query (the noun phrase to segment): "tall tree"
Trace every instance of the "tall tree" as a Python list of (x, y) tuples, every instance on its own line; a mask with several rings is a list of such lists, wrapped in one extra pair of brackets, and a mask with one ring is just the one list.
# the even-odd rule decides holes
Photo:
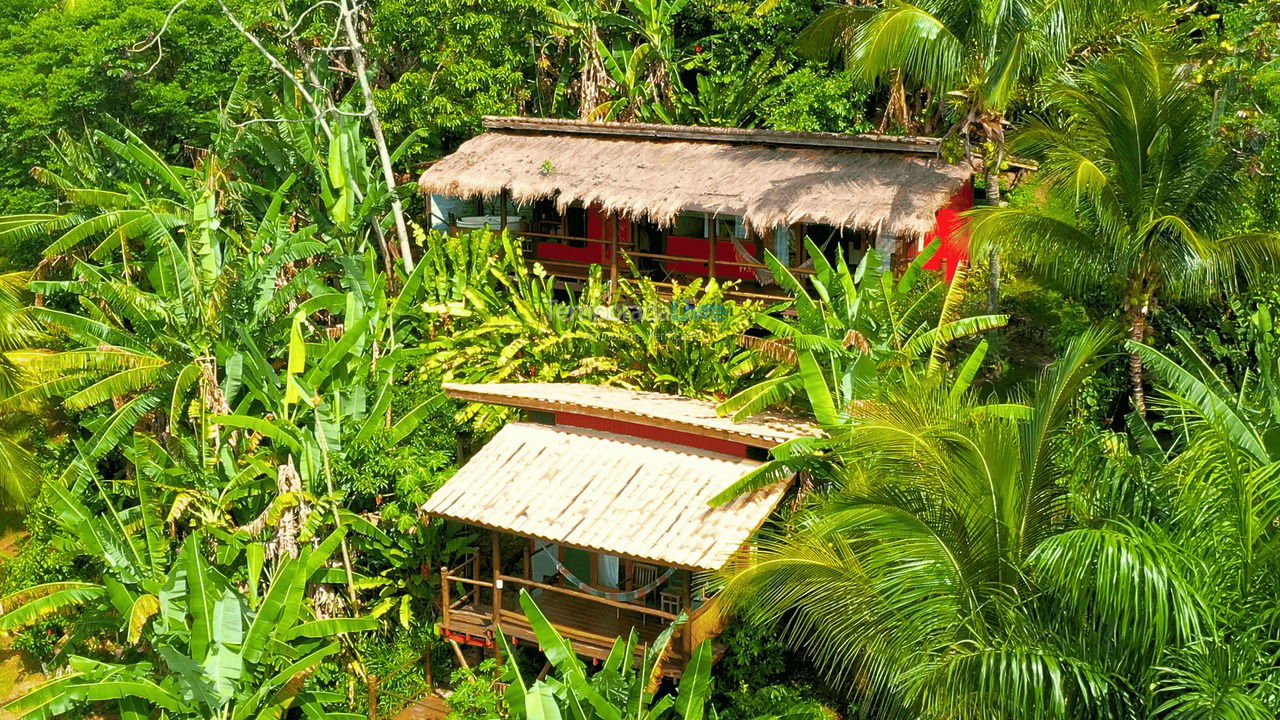
[[(1215, 140), (1209, 107), (1190, 82), (1178, 59), (1151, 45), (1137, 45), (1093, 61), (1066, 76), (1050, 93), (1053, 118), (1031, 124), (1018, 134), (1014, 149), (1041, 159), (1040, 177), (1050, 201), (1024, 207), (981, 208), (974, 212), (973, 237), (976, 249), (999, 249), (1072, 291), (1103, 287), (1116, 296), (1128, 322), (1130, 340), (1143, 343), (1151, 334), (1151, 319), (1159, 301), (1198, 299), (1233, 288), (1240, 272), (1266, 268), (1280, 258), (1280, 237), (1271, 233), (1224, 234), (1222, 222), (1238, 209), (1240, 172), (1235, 161)], [(1129, 362), (1132, 404), (1139, 413), (1146, 412), (1142, 356), (1134, 351)]]
[[(907, 117), (903, 86), (915, 86), (928, 96), (930, 111), (946, 110), (955, 121), (952, 132), (981, 146), (988, 204), (1000, 205), (999, 171), (1004, 160), (1006, 115), (1021, 83), (1033, 82), (1061, 64), (1086, 29), (1095, 26), (1104, 9), (1117, 5), (1091, 0), (1012, 0), (1008, 2), (990, 2), (986, 0), (927, 0), (917, 3), (890, 0), (881, 6), (843, 5), (827, 10), (800, 36), (801, 47), (820, 56), (842, 53), (849, 65), (870, 81), (886, 80), (892, 85), (887, 113)], [(999, 258), (994, 252), (989, 255), (990, 271), (989, 309), (998, 302)]]

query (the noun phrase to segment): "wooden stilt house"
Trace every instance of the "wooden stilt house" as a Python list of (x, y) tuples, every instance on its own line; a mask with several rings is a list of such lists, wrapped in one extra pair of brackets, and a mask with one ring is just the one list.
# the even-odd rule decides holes
[(790, 484), (789, 478), (715, 508), (708, 501), (761, 463), (771, 448), (793, 438), (815, 434), (813, 426), (794, 418), (766, 413), (738, 423), (716, 415), (714, 403), (661, 394), (579, 384), (533, 383), (444, 386), (452, 398), (519, 408), (523, 418), (504, 427), (426, 502), (422, 514), (479, 528), (488, 541), (457, 567), (442, 568), (441, 631), (455, 643), (492, 648), (496, 627), (519, 642), (537, 640), (517, 601), (519, 590), (529, 590), (543, 612), (583, 657), (603, 660), (615, 639), (635, 629), (647, 644), (682, 613), (688, 615), (662, 665), (663, 673), (677, 676), (693, 648), (723, 631), (727, 617), (703, 581), (749, 548), (752, 537), (774, 510)]
[(776, 299), (782, 292), (762, 261), (769, 250), (799, 278), (811, 274), (815, 264), (802, 240), (807, 236), (829, 260), (839, 251), (852, 262), (873, 246), (896, 262), (907, 261), (936, 238), (943, 244), (927, 268), (949, 274), (968, 257), (968, 234), (961, 214), (973, 205), (972, 166), (944, 161), (938, 139), (619, 123), (591, 123), (569, 120), (487, 117), (485, 131), (425, 171), (418, 184), (427, 195), (436, 228), (453, 230), (486, 225), (521, 235), (527, 255), (569, 286), (586, 277), (591, 265), (604, 266), (613, 280), (630, 264), (661, 286), (701, 277), (735, 281), (737, 299)]

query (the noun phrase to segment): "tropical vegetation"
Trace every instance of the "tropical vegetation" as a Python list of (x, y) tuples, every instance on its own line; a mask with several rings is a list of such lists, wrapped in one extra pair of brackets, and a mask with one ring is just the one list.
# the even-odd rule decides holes
[[(1253, 720), (1280, 714), (1280, 175), (1280, 7), (1266, 0), (1177, 3), (766, 0), (502, 0), (491, 2), (228, 0), (15, 0), (0, 7), (0, 522), (0, 654), (23, 660), (21, 681), (0, 674), (0, 699), (14, 716), (158, 718), (385, 717), (428, 684), (447, 685), (454, 718), (481, 718), (1069, 718)], [(779, 409), (809, 417), (822, 433), (785, 444), (716, 503), (799, 472), (801, 478), (744, 561), (709, 581), (737, 618), (717, 644), (697, 648), (677, 683), (653, 683), (670, 631), (641, 653), (627, 636), (598, 667), (582, 662), (527, 595), (520, 599), (541, 647), (498, 640), (501, 660), (465, 668), (437, 630), (440, 575), (478, 541), (467, 529), (419, 519), (417, 509), (510, 414), (446, 399), (440, 385), (446, 382), (551, 381), (608, 384), (713, 399), (728, 417)], [(827, 257), (811, 239), (812, 274), (792, 273), (772, 254), (761, 259), (788, 297), (781, 304), (736, 303), (720, 281), (661, 287), (624, 266), (615, 284), (599, 270), (570, 291), (524, 257), (518, 238), (488, 231), (442, 236), (416, 194), (412, 176), (479, 130), (484, 114), (940, 136), (946, 161), (971, 161), (987, 200), (969, 213), (973, 259), (948, 282), (930, 271), (936, 242), (907, 262), (879, 254)]]

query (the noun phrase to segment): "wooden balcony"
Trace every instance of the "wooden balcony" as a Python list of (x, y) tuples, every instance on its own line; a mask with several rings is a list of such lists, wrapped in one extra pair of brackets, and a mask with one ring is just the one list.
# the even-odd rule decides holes
[[(520, 589), (528, 590), (545, 616), (572, 645), (579, 656), (594, 661), (607, 659), (616, 638), (626, 638), (634, 629), (637, 635), (637, 659), (678, 616), (635, 602), (615, 601), (568, 588), (505, 575), (498, 576), (502, 587), (496, 609), (494, 603), (494, 582), (473, 578), (479, 565), (470, 560), (453, 569), (442, 569), (442, 607), (441, 628), (451, 640), (493, 649), (496, 625), (516, 644), (537, 642), (537, 638), (519, 603)], [(721, 615), (713, 598), (690, 613), (685, 623), (674, 635), (661, 662), (663, 676), (679, 677), (690, 654), (703, 640), (712, 639), (723, 630), (725, 619)], [(724, 649), (713, 645), (713, 657), (718, 660)]]

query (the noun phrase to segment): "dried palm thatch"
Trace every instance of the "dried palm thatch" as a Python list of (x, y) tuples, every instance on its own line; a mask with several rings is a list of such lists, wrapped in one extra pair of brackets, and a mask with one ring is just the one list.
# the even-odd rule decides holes
[(553, 198), (561, 210), (576, 202), (599, 205), (608, 212), (669, 226), (681, 210), (740, 216), (757, 232), (800, 222), (885, 231), (901, 237), (920, 237), (934, 228), (935, 214), (973, 174), (968, 164), (949, 165), (937, 157), (936, 143), (927, 139), (893, 139), (843, 135), (641, 125), (490, 119), (489, 131), (464, 143), (456, 152), (433, 165), (419, 179), (423, 192), (463, 197), (493, 197), (505, 190), (519, 204)]

